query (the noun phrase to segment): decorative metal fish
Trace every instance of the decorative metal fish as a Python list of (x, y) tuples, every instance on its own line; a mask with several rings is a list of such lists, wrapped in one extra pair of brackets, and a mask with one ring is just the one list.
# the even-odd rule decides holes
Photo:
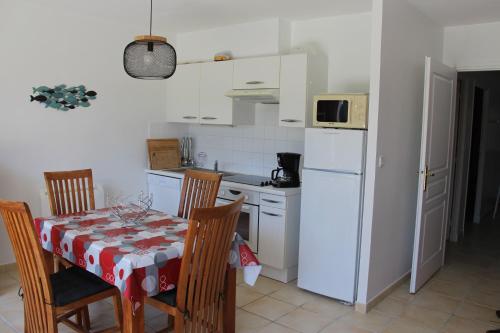
[(46, 108), (52, 108), (63, 111), (73, 110), (77, 107), (89, 107), (90, 105), (89, 100), (95, 100), (98, 93), (92, 90), (87, 91), (84, 85), (68, 87), (64, 84), (60, 84), (52, 88), (45, 86), (33, 87), (33, 95), (30, 95), (30, 102), (36, 101), (44, 104)]

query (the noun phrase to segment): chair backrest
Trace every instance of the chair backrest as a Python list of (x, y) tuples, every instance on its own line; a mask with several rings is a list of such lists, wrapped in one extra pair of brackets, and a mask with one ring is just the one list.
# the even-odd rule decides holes
[(185, 241), (177, 292), (177, 309), (185, 314), (184, 332), (212, 332), (221, 331), (224, 285), (230, 250), (241, 208), (243, 202), (243, 198), (231, 204), (212, 208), (195, 208), (191, 214), (189, 225)]
[(194, 208), (209, 208), (214, 206), (222, 177), (222, 175), (214, 172), (206, 172), (195, 170), (191, 170), (187, 169), (185, 173), (182, 188), (178, 212), (178, 216), (184, 218), (189, 218), (191, 210)]
[(2, 217), (12, 245), (20, 275), (21, 284), (24, 296), (25, 332), (35, 332), (43, 333), (50, 332), (53, 328), (54, 323), (51, 317), (52, 292), (49, 280), (49, 272), (44, 257), (40, 242), (35, 232), (32, 217), (28, 205), (22, 202), (13, 202), (0, 200), (0, 213)]
[(48, 192), (51, 211), (51, 215), (60, 215), (76, 213), (95, 209), (95, 205), (92, 169), (86, 169), (84, 170), (63, 171), (55, 172), (44, 172), (46, 187)]

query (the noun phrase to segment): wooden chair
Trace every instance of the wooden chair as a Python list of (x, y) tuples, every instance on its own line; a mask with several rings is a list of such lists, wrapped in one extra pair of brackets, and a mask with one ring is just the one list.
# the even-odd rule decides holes
[(44, 175), (49, 198), (51, 213), (53, 215), (61, 215), (77, 213), (95, 209), (94, 189), (92, 173), (91, 169), (64, 171), (54, 172), (44, 172)]
[(121, 298), (119, 290), (91, 273), (77, 267), (72, 267), (50, 275), (52, 261), (46, 259), (48, 253), (43, 250), (36, 234), (30, 210), (26, 203), (0, 200), (0, 213), (2, 217), (14, 251), (20, 275), (21, 284), (23, 292), (25, 327), (25, 333), (58, 333), (57, 323), (63, 323), (78, 332), (87, 333), (90, 328), (89, 317), (80, 323), (71, 321), (70, 317), (79, 313), (89, 304), (113, 296), (117, 326), (101, 331), (102, 332), (121, 332), (122, 320)]
[(187, 232), (177, 288), (149, 298), (145, 298), (145, 302), (172, 316), (174, 320), (174, 332), (223, 332), (223, 316), (225, 278), (230, 250), (241, 208), (243, 202), (243, 198), (231, 204), (213, 208), (196, 208), (192, 211)]
[(222, 174), (211, 172), (207, 172), (187, 169), (185, 173), (182, 188), (178, 213), (178, 216), (186, 219), (190, 217), (189, 214), (193, 208), (207, 208), (214, 207), (217, 196), (222, 177)]

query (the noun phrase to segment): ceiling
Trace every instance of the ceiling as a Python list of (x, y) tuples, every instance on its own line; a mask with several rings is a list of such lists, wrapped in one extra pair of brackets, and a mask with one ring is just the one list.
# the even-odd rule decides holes
[[(185, 32), (213, 28), (221, 26), (279, 17), (284, 19), (297, 20), (366, 12), (371, 10), (372, 0), (153, 0), (154, 10), (154, 22), (153, 33), (176, 32)], [(500, 0), (407, 0), (437, 23), (443, 26), (461, 25), (496, 21), (500, 21)], [(111, 21), (122, 21), (131, 24), (143, 25), (146, 33), (148, 26), (150, 0), (86, 0), (84, 5), (79, 1), (55, 0), (29, 0), (38, 5), (50, 8), (55, 7), (75, 13), (80, 13), (105, 18)]]
[[(153, 0), (154, 14), (154, 25), (153, 30), (162, 30), (170, 32), (183, 32), (199, 30), (278, 17), (286, 19), (305, 19), (371, 11), (372, 0), (366, 0)], [(30, 0), (34, 2), (41, 3), (48, 7), (55, 6), (65, 8), (73, 12), (78, 12), (96, 16), (103, 16), (111, 20), (121, 20), (132, 23), (143, 24), (148, 29), (149, 12), (150, 0), (86, 0), (84, 4), (80, 1), (54, 0)]]
[(500, 0), (407, 0), (429, 17), (442, 26), (449, 26), (464, 25), (500, 21)]

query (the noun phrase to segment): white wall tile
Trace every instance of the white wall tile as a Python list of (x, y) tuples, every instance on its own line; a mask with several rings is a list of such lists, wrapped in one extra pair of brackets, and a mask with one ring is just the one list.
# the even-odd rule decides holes
[(294, 152), (303, 154), (304, 146), (304, 129), (294, 128), (278, 127), (278, 107), (274, 105), (256, 105), (255, 116), (255, 126), (231, 126), (189, 125), (187, 132), (193, 137), (194, 147), (194, 157), (197, 158), (198, 153), (202, 151), (208, 154), (204, 167), (212, 168), (216, 159), (221, 170), (266, 176), (271, 176), (271, 170), (277, 167), (276, 152)]

